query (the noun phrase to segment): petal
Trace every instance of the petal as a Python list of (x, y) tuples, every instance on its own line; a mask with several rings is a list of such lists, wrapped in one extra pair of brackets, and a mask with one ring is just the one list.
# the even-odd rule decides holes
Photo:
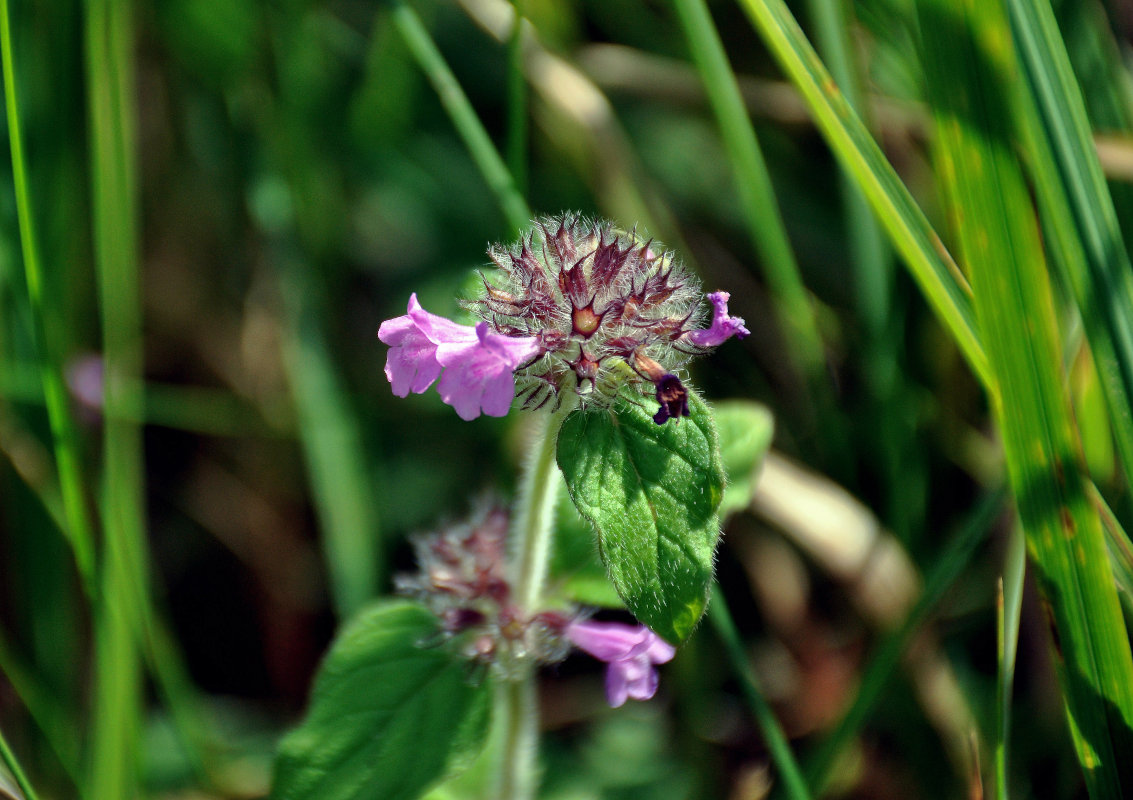
[[(434, 382), (440, 373), (441, 367), (436, 358), (436, 346), (422, 333), (410, 314), (383, 321), (377, 334), (379, 339), (390, 346), (385, 367), (385, 373), (395, 396), (404, 397), (410, 392), (422, 393)], [(408, 312), (421, 308), (414, 293), (409, 299)]]
[(742, 338), (750, 333), (746, 327), (743, 318), (729, 317), (727, 305), (731, 295), (726, 292), (720, 291), (711, 293), (707, 296), (713, 307), (714, 312), (712, 324), (708, 329), (698, 330), (686, 334), (687, 338), (693, 345), (706, 348), (718, 346), (732, 336)]
[(629, 695), (629, 686), (621, 662), (614, 662), (609, 665), (606, 675), (606, 695), (608, 704), (613, 708), (617, 708), (623, 705)]
[(651, 633), (648, 628), (614, 623), (584, 621), (571, 623), (567, 628), (566, 635), (575, 645), (592, 656), (603, 661), (614, 662), (627, 658), (645, 641), (645, 634)]
[(653, 664), (659, 664), (666, 663), (674, 657), (676, 651), (675, 647), (651, 631), (651, 638), (645, 653), (649, 660)]
[(441, 371), (441, 366), (435, 358), (436, 346), (423, 337), (419, 335), (405, 338), (403, 345), (391, 347), (387, 355), (385, 373), (395, 396), (406, 397), (409, 392), (422, 393), (434, 382)]
[(638, 700), (649, 700), (655, 695), (659, 682), (659, 676), (657, 670), (652, 667), (646, 658), (642, 658), (618, 663), (622, 664), (622, 673), (626, 682), (626, 691), (629, 697)]
[(445, 318), (425, 311), (420, 305), (414, 292), (410, 299), (408, 314), (420, 332), (436, 345), (451, 343), (465, 343), (477, 341), (476, 330), (473, 326), (461, 325)]

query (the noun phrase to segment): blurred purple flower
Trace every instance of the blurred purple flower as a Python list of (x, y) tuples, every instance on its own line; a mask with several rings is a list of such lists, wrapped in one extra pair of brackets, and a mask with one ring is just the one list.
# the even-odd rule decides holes
[(65, 375), (68, 387), (73, 395), (85, 408), (95, 411), (101, 411), (103, 403), (104, 387), (104, 365), (101, 356), (92, 354), (79, 357), (71, 361), (66, 367)]
[(675, 654), (675, 649), (647, 627), (589, 621), (572, 622), (567, 629), (567, 636), (575, 645), (589, 654), (609, 664), (606, 677), (606, 692), (609, 705), (617, 709), (628, 699), (647, 700), (653, 697), (658, 685), (658, 674), (653, 665), (669, 662)]
[(707, 329), (693, 331), (685, 335), (694, 346), (706, 348), (718, 346), (734, 335), (738, 338), (743, 338), (751, 333), (746, 329), (744, 319), (729, 316), (727, 305), (731, 295), (727, 292), (719, 291), (706, 295), (713, 306), (714, 314), (711, 326)]
[(379, 328), (379, 339), (390, 346), (385, 371), (395, 395), (405, 397), (411, 392), (422, 393), (440, 377), (438, 391), (445, 403), (452, 405), (463, 420), (475, 419), (482, 412), (490, 416), (500, 417), (508, 414), (515, 392), (514, 370), (538, 354), (540, 347), (538, 337), (505, 336), (490, 329), (487, 322), (480, 322), (475, 327), (462, 325), (425, 311), (413, 293), (410, 297), (406, 315), (384, 321)]

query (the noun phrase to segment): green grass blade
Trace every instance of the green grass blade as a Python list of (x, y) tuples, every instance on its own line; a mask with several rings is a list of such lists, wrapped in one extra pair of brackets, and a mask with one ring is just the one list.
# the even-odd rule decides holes
[(994, 778), (996, 800), (1008, 800), (1008, 780), (1010, 717), (1026, 561), (1025, 540), (1022, 531), (1017, 527), (1012, 530), (1008, 545), (1003, 576), (999, 583), (997, 593), (997, 685), (996, 724), (994, 740)]
[(143, 676), (138, 641), (145, 612), (139, 598), (149, 597), (145, 558), (143, 474), (140, 430), (134, 422), (142, 408), (139, 391), (142, 361), (136, 218), (137, 199), (134, 166), (134, 90), (131, 54), (133, 45), (130, 4), (111, 0), (94, 0), (86, 6), (87, 73), (91, 137), (92, 213), (105, 369), (102, 517), (105, 534), (98, 606), (95, 615), (95, 672), (88, 789), (91, 797), (132, 797), (138, 795)]
[(738, 0), (783, 70), (803, 95), (831, 149), (865, 194), (879, 220), (937, 314), (956, 341), (974, 371), (986, 385), (991, 385), (986, 358), (977, 334), (966, 281), (939, 238), (874, 140), (839, 90), (782, 0)]
[(3, 735), (0, 730), (0, 759), (12, 775), (24, 796), (25, 800), (38, 800), (38, 796)]
[(527, 154), (529, 138), (528, 99), (526, 80), (523, 67), (523, 42), (524, 0), (512, 0), (514, 15), (507, 45), (507, 98), (507, 141), (506, 146), (507, 164), (518, 192), (521, 196), (527, 194)]
[(15, 652), (4, 631), (0, 631), (0, 671), (39, 729), (70, 780), (76, 783), (80, 779), (79, 754), (79, 726), (72, 709), (68, 709), (39, 678), (27, 663)]
[(1133, 790), (1127, 768), (1133, 761), (1133, 661), (1107, 557), (1100, 518), (1089, 497), (1061, 368), (1061, 349), (1053, 296), (1028, 191), (1014, 153), (1009, 82), (1019, 77), (1006, 14), (1001, 6), (976, 0), (928, 0), (919, 8), (927, 77), (936, 123), (936, 161), (970, 273), (981, 337), (999, 390), (992, 405), (1002, 436), (1009, 476), (1038, 582), (1049, 609), (1059, 674), (1078, 755), (1092, 798), (1118, 798)]
[(764, 157), (722, 44), (704, 0), (674, 0), (674, 6), (718, 124), (726, 151), (732, 163), (740, 205), (753, 243), (761, 260), (788, 346), (794, 350), (794, 357), (809, 378), (824, 377), (825, 358), (814, 312), (787, 234)]
[(839, 756), (857, 735), (884, 692), (907, 646), (946, 591), (969, 564), (977, 547), (985, 538), (989, 527), (1002, 507), (1005, 493), (1000, 491), (987, 494), (933, 562), (933, 567), (926, 575), (920, 596), (899, 627), (886, 635), (871, 655), (852, 704), (832, 731), (805, 761), (805, 774), (809, 785), (816, 795), (822, 795), (828, 785)]
[(1028, 126), (1032, 173), (1044, 212), (1044, 222), (1057, 257), (1054, 262), (1064, 270), (1066, 283), (1072, 288), (1106, 396), (1117, 447), (1127, 474), (1133, 473), (1133, 271), (1106, 182), (1095, 151), (1085, 106), (1048, 0), (1006, 0), (1026, 86), (1039, 114), (1021, 113)]
[[(436, 91), (441, 102), (495, 197), (515, 234), (526, 228), (532, 217), (531, 212), (506, 164), (500, 156), (467, 97), (416, 12), (402, 2), (392, 2), (391, 7), (392, 19), (414, 58)], [(522, 20), (515, 27), (522, 28)]]
[(0, 48), (2, 56), (7, 117), (22, 251), (30, 306), (33, 314), (40, 353), (40, 376), (50, 425), (66, 520), (64, 533), (73, 551), (77, 568), (88, 596), (93, 596), (95, 563), (93, 526), (88, 509), (77, 433), (71, 416), (65, 387), (62, 349), (59, 340), (58, 310), (52, 307), (44, 292), (44, 278), (39, 258), (36, 228), (23, 150), (19, 98), (15, 73), (8, 1), (0, 0)]
[[(864, 195), (853, 182), (853, 176), (843, 169), (841, 187), (847, 235), (854, 277), (855, 297), (858, 318), (864, 325), (875, 345), (892, 344), (893, 338), (885, 335), (890, 312), (892, 273), (890, 259), (883, 235)], [(848, 0), (810, 0), (809, 5), (818, 48), (830, 72), (851, 108), (864, 119), (866, 108), (859, 67), (855, 62), (852, 35), (852, 11)], [(879, 352), (878, 357), (887, 357)]]
[(787, 739), (773, 712), (759, 688), (743, 645), (722, 592), (718, 584), (713, 581), (708, 616), (710, 621), (724, 645), (734, 673), (741, 687), (784, 786), (784, 790), (792, 800), (806, 800), (811, 796)]
[(284, 362), (297, 411), (299, 431), (320, 526), (335, 610), (341, 620), (350, 617), (376, 595), (382, 572), (378, 515), (373, 500), (372, 474), (361, 446), (361, 432), (338, 373), (323, 329), (328, 307), (310, 272), (311, 267), (294, 253), (286, 253), (282, 247), (277, 250), (277, 260), (282, 266), (282, 293), (288, 321), (283, 340)]

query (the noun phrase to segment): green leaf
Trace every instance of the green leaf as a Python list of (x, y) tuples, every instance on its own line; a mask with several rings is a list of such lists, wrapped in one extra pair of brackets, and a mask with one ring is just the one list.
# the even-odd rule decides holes
[(727, 478), (727, 485), (719, 511), (720, 515), (724, 517), (746, 508), (751, 502), (754, 493), (758, 469), (770, 447), (774, 431), (774, 420), (768, 408), (753, 402), (736, 400), (716, 404), (714, 413), (720, 446), (721, 459)]
[(280, 800), (387, 800), (416, 798), (456, 767), (469, 761), (485, 738), (491, 691), (487, 682), (476, 685), (469, 681), (468, 664), (444, 648), (422, 646), (437, 636), (437, 619), (426, 609), (404, 600), (376, 605), (358, 615), (339, 636), (317, 675), (310, 710), (301, 725), (284, 738), (276, 761), (273, 799)]
[(620, 398), (612, 411), (576, 412), (566, 419), (559, 435), (557, 457), (571, 498), (581, 515), (597, 529), (600, 554), (613, 583), (629, 610), (657, 633), (674, 644), (686, 640), (705, 611), (719, 527), (716, 510), (722, 498), (725, 480), (712, 413), (694, 392), (689, 391), (690, 418), (657, 425), (643, 404), (644, 399)]

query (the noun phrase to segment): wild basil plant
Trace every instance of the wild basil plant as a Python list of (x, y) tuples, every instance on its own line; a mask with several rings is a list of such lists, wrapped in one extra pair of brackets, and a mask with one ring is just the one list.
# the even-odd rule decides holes
[[(471, 760), (491, 738), (497, 751), (486, 797), (528, 798), (536, 792), (536, 725), (535, 678), (538, 666), (561, 661), (573, 647), (607, 663), (606, 696), (611, 707), (655, 696), (659, 669), (692, 632), (706, 609), (725, 480), (712, 412), (683, 378), (683, 365), (730, 339), (747, 335), (743, 320), (729, 316), (727, 292), (703, 293), (672, 251), (631, 231), (569, 215), (538, 220), (517, 244), (488, 251), (496, 270), (482, 276), (480, 296), (464, 305), (480, 321), (469, 327), (430, 313), (411, 295), (404, 315), (382, 322), (378, 337), (389, 346), (385, 371), (395, 396), (426, 392), (432, 385), (462, 419), (507, 415), (514, 406), (538, 415), (537, 436), (512, 507), (482, 501), (470, 519), (414, 541), (419, 571), (396, 580), (402, 600), (381, 602), (348, 625), (331, 649), (317, 680), (306, 720), (284, 740), (277, 763), (275, 797), (292, 799), (417, 798), (438, 780)], [(640, 624), (598, 621), (547, 580), (560, 476), (574, 505), (596, 534), (597, 550), (620, 600)]]

